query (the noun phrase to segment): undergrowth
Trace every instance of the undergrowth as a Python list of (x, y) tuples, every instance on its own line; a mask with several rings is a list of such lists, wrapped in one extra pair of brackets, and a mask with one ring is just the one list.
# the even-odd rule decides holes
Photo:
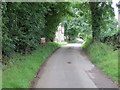
[(114, 50), (112, 46), (105, 44), (106, 43), (96, 42), (92, 43), (92, 39), (90, 38), (88, 39), (87, 40), (84, 44), (83, 42), (83, 46), (82, 44), (83, 48), (85, 48), (90, 57), (91, 61), (97, 65), (95, 66), (97, 66), (106, 74), (113, 80), (118, 84), (118, 80), (120, 80), (118, 76), (118, 50)]
[(5, 68), (5, 70), (3, 72), (3, 78), (2, 87), (5, 88), (29, 88), (29, 87), (31, 83), (31, 82), (36, 75), (36, 73), (40, 67), (45, 61), (48, 57), (49, 56), (51, 55), (54, 50), (63, 45), (64, 44), (51, 43), (49, 43), (45, 46), (38, 47), (38, 49), (34, 51), (29, 55), (24, 56), (20, 55), (17, 56), (19, 57), (15, 57), (12, 59), (8, 61), (16, 61), (13, 63), (14, 62), (10, 63), (9, 64), (7, 68)]

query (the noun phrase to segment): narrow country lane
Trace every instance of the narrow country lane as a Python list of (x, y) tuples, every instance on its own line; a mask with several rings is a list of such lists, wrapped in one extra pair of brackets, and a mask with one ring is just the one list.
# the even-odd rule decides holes
[(94, 66), (88, 58), (86, 54), (84, 52), (82, 48), (80, 43), (72, 43), (74, 44), (69, 44), (60, 48), (56, 51), (53, 54), (46, 62), (41, 69), (38, 74), (36, 82), (33, 86), (33, 88), (113, 88), (117, 87), (111, 80), (98, 69)]

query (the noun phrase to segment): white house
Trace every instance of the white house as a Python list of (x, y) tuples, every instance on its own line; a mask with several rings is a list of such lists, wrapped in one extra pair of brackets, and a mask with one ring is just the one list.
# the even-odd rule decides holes
[(54, 41), (57, 42), (64, 42), (64, 28), (61, 24), (61, 22), (58, 27), (58, 31), (56, 32), (56, 36)]

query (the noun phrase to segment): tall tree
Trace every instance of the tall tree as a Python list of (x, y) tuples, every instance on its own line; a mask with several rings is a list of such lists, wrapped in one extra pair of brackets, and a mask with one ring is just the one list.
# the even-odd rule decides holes
[(91, 19), (92, 26), (92, 30), (93, 40), (99, 40), (100, 32), (100, 24), (102, 15), (101, 11), (98, 6), (99, 4), (99, 2), (90, 2), (91, 16), (92, 21)]
[(92, 2), (89, 2), (90, 6), (91, 14), (91, 18), (92, 30), (93, 40), (98, 40), (99, 42), (100, 38), (100, 35), (101, 29), (105, 29), (106, 28), (108, 23), (109, 23), (109, 21), (105, 19), (109, 19), (109, 16), (114, 16), (113, 9), (111, 6), (112, 2), (94, 2), (93, 0), (89, 0)]

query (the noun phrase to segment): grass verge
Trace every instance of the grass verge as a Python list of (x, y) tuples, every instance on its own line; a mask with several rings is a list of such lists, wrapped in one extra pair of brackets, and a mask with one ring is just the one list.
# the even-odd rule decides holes
[(68, 41), (68, 43), (75, 43), (79, 41), (80, 40), (72, 40)]
[(118, 84), (118, 80), (120, 80), (118, 76), (118, 50), (114, 51), (112, 46), (110, 46), (104, 43), (97, 42), (91, 43), (91, 40), (88, 40), (87, 42), (83, 44), (83, 46), (86, 50), (89, 55), (92, 62), (96, 64), (96, 66), (97, 66), (106, 74), (113, 80)]
[(29, 87), (31, 83), (31, 82), (36, 75), (36, 73), (40, 67), (44, 62), (47, 58), (47, 57), (51, 55), (54, 50), (63, 45), (65, 44), (51, 43), (49, 43), (45, 46), (39, 47), (38, 49), (32, 52), (32, 54), (24, 56), (20, 55), (19, 55), (14, 58), (8, 61), (15, 61), (15, 63), (11, 63), (10, 62), (9, 67), (8, 67), (3, 71), (3, 75), (2, 79), (3, 77), (2, 87), (5, 88), (29, 88)]

